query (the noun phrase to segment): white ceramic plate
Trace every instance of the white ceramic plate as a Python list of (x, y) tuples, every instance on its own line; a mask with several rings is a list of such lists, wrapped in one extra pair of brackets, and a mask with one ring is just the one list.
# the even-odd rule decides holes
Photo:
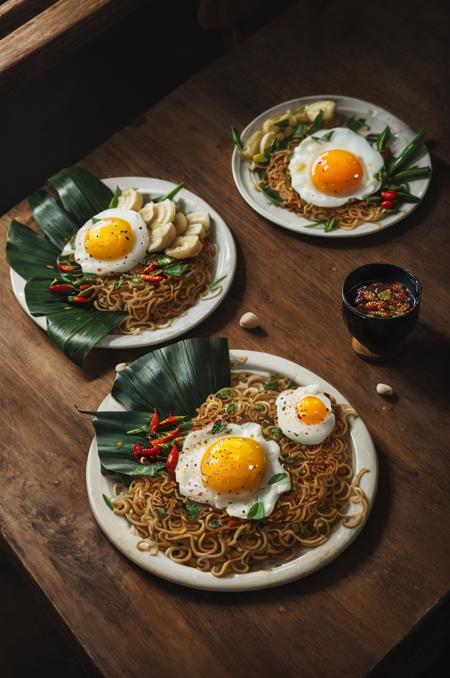
[[(418, 203), (404, 203), (401, 207), (401, 211), (384, 219), (379, 224), (365, 223), (352, 230), (337, 229), (326, 234), (321, 227), (309, 228), (304, 225), (312, 223), (306, 219), (270, 203), (262, 193), (255, 190), (257, 175), (250, 171), (248, 162), (242, 159), (235, 147), (232, 157), (232, 170), (235, 183), (244, 200), (258, 213), (270, 221), (290, 230), (311, 236), (333, 238), (348, 238), (362, 236), (382, 230), (402, 220), (416, 208)], [(365, 118), (371, 130), (364, 130), (364, 134), (380, 132), (389, 124), (396, 140), (389, 145), (396, 155), (413, 137), (415, 132), (401, 120), (387, 111), (373, 104), (354, 98), (332, 95), (319, 95), (294, 99), (280, 104), (266, 111), (253, 120), (242, 132), (241, 137), (244, 142), (265, 120), (314, 101), (328, 99), (336, 101), (337, 111), (349, 117), (354, 116)], [(430, 182), (430, 176), (411, 182), (410, 188), (412, 193), (423, 199)], [(431, 158), (425, 148), (414, 164), (431, 166)]]
[[(136, 546), (138, 539), (131, 531), (126, 520), (114, 515), (105, 503), (102, 495), (112, 496), (112, 481), (101, 474), (96, 442), (94, 438), (89, 451), (86, 472), (88, 497), (94, 515), (101, 529), (112, 543), (128, 558), (145, 570), (164, 579), (189, 587), (207, 590), (239, 591), (269, 588), (301, 578), (323, 567), (346, 549), (355, 539), (363, 528), (364, 522), (352, 529), (339, 525), (326, 543), (313, 549), (305, 549), (295, 560), (271, 569), (242, 574), (236, 574), (220, 579), (191, 567), (175, 563), (160, 553), (155, 556), (139, 551)], [(316, 375), (293, 362), (265, 353), (233, 349), (230, 353), (233, 368), (233, 361), (246, 360), (245, 364), (237, 368), (267, 374), (284, 374), (300, 385), (319, 383), (324, 391), (333, 395), (339, 404), (348, 402), (336, 389)], [(361, 478), (361, 486), (367, 495), (370, 509), (374, 501), (378, 475), (376, 452), (370, 435), (363, 421), (357, 417), (351, 421), (351, 438), (354, 473), (366, 467), (370, 471)], [(97, 409), (104, 411), (119, 411), (124, 409), (109, 394)], [(351, 505), (346, 513), (351, 514), (359, 509)]]
[[(95, 346), (102, 348), (132, 348), (150, 346), (165, 343), (184, 334), (200, 323), (218, 307), (226, 295), (231, 285), (236, 267), (236, 247), (230, 230), (218, 213), (206, 202), (189, 191), (183, 188), (174, 199), (183, 201), (188, 211), (204, 210), (208, 212), (211, 218), (210, 239), (217, 244), (217, 252), (213, 265), (213, 280), (226, 276), (220, 286), (204, 299), (199, 299), (185, 314), (174, 319), (168, 328), (144, 332), (138, 335), (107, 335)], [(118, 186), (122, 189), (132, 187), (140, 190), (147, 199), (165, 194), (174, 187), (173, 183), (153, 178), (133, 177), (119, 177), (102, 180), (112, 191)], [(37, 317), (31, 315), (26, 304), (24, 291), (26, 280), (11, 269), (10, 273), (13, 291), (21, 306), (37, 325), (46, 330), (47, 325), (45, 316)]]

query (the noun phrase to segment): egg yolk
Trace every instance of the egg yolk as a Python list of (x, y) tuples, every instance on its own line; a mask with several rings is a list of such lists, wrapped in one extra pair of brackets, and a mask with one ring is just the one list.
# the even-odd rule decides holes
[(112, 260), (124, 257), (130, 252), (133, 246), (135, 238), (130, 224), (126, 221), (119, 218), (109, 218), (103, 220), (87, 231), (84, 242), (86, 251), (92, 257), (99, 260)]
[(311, 179), (315, 187), (322, 193), (329, 195), (347, 195), (357, 190), (361, 185), (363, 177), (363, 167), (358, 157), (349, 151), (348, 150), (329, 150), (321, 154), (315, 161), (311, 169)]
[(266, 469), (266, 459), (263, 446), (252, 438), (231, 436), (219, 439), (208, 446), (202, 458), (201, 465), (201, 471), (204, 484), (220, 493), (236, 493), (255, 489), (260, 485)]
[(301, 421), (306, 424), (319, 424), (325, 419), (328, 413), (328, 409), (321, 399), (314, 396), (304, 396), (299, 403), (297, 407), (297, 412)]

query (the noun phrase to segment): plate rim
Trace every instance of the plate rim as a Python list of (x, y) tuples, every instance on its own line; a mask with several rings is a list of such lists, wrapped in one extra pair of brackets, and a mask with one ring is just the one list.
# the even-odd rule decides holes
[[(368, 497), (368, 511), (365, 519), (356, 528), (346, 528), (341, 523), (334, 533), (334, 539), (304, 553), (293, 560), (273, 569), (233, 575), (224, 579), (219, 579), (208, 573), (175, 563), (160, 553), (156, 556), (151, 556), (146, 552), (140, 552), (136, 547), (137, 537), (131, 534), (126, 525), (118, 527), (117, 518), (108, 508), (96, 483), (100, 480), (111, 482), (101, 475), (95, 436), (91, 443), (86, 464), (86, 482), (88, 498), (95, 520), (107, 538), (124, 556), (149, 573), (173, 583), (200, 590), (233, 592), (266, 589), (292, 582), (311, 574), (336, 558), (352, 544), (365, 526), (374, 502), (378, 484), (378, 461), (374, 442), (363, 420), (358, 416), (351, 423), (352, 453), (356, 460), (356, 471), (361, 457), (360, 446), (367, 446), (366, 453), (370, 461), (370, 472), (363, 476), (361, 482)], [(316, 374), (298, 364), (284, 358), (263, 352), (232, 349), (230, 353), (231, 369), (255, 369), (255, 363), (263, 371), (286, 374), (298, 380), (318, 383), (340, 402), (349, 403), (347, 399), (334, 387)], [(124, 409), (108, 394), (99, 405), (98, 411), (111, 407), (120, 410)], [(248, 362), (241, 367), (232, 364), (243, 358)], [(304, 563), (306, 558), (306, 567), (300, 566), (302, 558)]]
[[(220, 214), (205, 200), (183, 187), (177, 196), (181, 198), (185, 197), (202, 209), (207, 209), (213, 220), (216, 228), (221, 232), (222, 246), (228, 249), (228, 258), (225, 262), (227, 270), (227, 275), (222, 284), (220, 293), (206, 300), (198, 299), (195, 304), (186, 311), (186, 315), (192, 314), (192, 309), (201, 308), (199, 314), (186, 325), (174, 330), (173, 325), (163, 329), (154, 331), (148, 330), (138, 335), (120, 335), (108, 334), (97, 343), (94, 348), (121, 349), (141, 348), (160, 345), (173, 340), (185, 334), (201, 323), (217, 309), (228, 293), (233, 282), (237, 266), (237, 251), (233, 235), (228, 225)], [(113, 190), (118, 185), (124, 188), (132, 186), (145, 192), (151, 191), (162, 195), (175, 186), (175, 182), (151, 177), (125, 176), (123, 177), (108, 177), (100, 180)], [(13, 293), (20, 306), (25, 312), (42, 330), (46, 331), (47, 327), (46, 316), (34, 316), (30, 313), (25, 301), (23, 292), (18, 288), (24, 286), (26, 280), (10, 267), (10, 279)], [(209, 302), (208, 306), (203, 307), (199, 306), (201, 302)], [(150, 185), (156, 182), (159, 188)], [(216, 238), (220, 239), (217, 231)]]
[[(257, 203), (253, 197), (247, 190), (241, 178), (241, 169), (245, 165), (235, 145), (232, 153), (231, 166), (234, 183), (244, 201), (257, 213), (270, 222), (296, 233), (313, 237), (321, 237), (337, 239), (343, 239), (369, 236), (384, 230), (407, 218), (422, 202), (430, 186), (432, 174), (424, 178), (425, 185), (420, 203), (405, 203), (407, 211), (400, 212), (385, 219), (378, 225), (373, 224), (373, 229), (358, 233), (358, 227), (352, 230), (342, 230), (332, 231), (328, 233), (301, 225), (287, 224), (287, 219), (272, 213)], [(287, 107), (300, 103), (307, 103), (312, 101), (325, 99), (344, 100), (351, 102), (356, 102), (376, 111), (385, 114), (399, 122), (410, 135), (415, 135), (414, 130), (400, 118), (383, 107), (365, 100), (344, 95), (328, 94), (321, 94), (294, 98), (271, 107), (252, 119), (241, 132), (241, 137), (245, 137), (261, 118), (269, 116), (271, 112), (283, 107)], [(433, 170), (431, 158), (428, 149), (424, 143), (425, 153), (422, 160)]]

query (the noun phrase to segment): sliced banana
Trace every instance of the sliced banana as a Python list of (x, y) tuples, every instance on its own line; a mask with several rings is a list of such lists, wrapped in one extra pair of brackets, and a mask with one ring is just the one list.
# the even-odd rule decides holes
[(203, 225), (199, 223), (195, 223), (197, 224), (189, 224), (186, 229), (184, 233), (185, 236), (192, 235), (196, 235), (201, 239), (203, 239), (206, 235), (206, 233)]
[(198, 256), (202, 248), (202, 242), (197, 235), (183, 235), (175, 238), (171, 246), (165, 249), (166, 254), (176, 259), (181, 259)]
[(143, 198), (142, 193), (132, 188), (126, 188), (121, 194), (118, 199), (118, 203), (117, 207), (123, 209), (138, 211), (140, 210), (143, 204)]
[(141, 216), (146, 224), (148, 224), (152, 221), (154, 213), (154, 202), (150, 202), (146, 204), (139, 210), (140, 217)]
[(175, 215), (173, 222), (174, 225), (176, 230), (176, 235), (178, 236), (182, 235), (185, 231), (187, 227), (187, 219), (185, 215), (181, 212), (177, 212)]
[(176, 237), (176, 231), (175, 226), (171, 223), (167, 223), (152, 229), (150, 232), (150, 241), (147, 250), (149, 253), (162, 251), (172, 243)]
[(203, 211), (196, 211), (186, 215), (187, 223), (188, 225), (193, 224), (201, 224), (205, 231), (206, 236), (210, 229), (210, 217), (208, 213)]
[(243, 157), (251, 160), (254, 154), (258, 152), (261, 139), (264, 133), (263, 130), (259, 129), (251, 135), (245, 144), (242, 154)]
[(176, 205), (171, 199), (167, 199), (159, 203), (154, 203), (153, 217), (149, 225), (151, 229), (155, 229), (164, 224), (172, 223), (174, 219), (176, 211)]
[(308, 120), (313, 122), (321, 110), (323, 111), (323, 119), (328, 120), (334, 117), (336, 108), (336, 102), (329, 100), (324, 100), (305, 105), (305, 112)]

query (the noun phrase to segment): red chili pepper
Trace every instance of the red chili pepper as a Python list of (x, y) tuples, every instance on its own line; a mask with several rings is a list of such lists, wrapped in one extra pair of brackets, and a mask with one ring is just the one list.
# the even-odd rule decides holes
[(175, 471), (178, 462), (179, 456), (179, 451), (177, 446), (173, 445), (167, 459), (166, 464), (166, 469), (171, 472)]
[(159, 445), (178, 437), (181, 433), (181, 429), (182, 428), (178, 427), (169, 433), (165, 436), (161, 438), (157, 439), (156, 444)]
[(60, 262), (62, 263), (57, 263), (57, 267), (61, 272), (65, 272), (67, 273), (73, 271), (75, 268), (76, 267), (72, 265), (67, 263), (64, 263)]
[(79, 285), (79, 290), (85, 290), (91, 287), (92, 287), (92, 285), (86, 284), (81, 284), (83, 285)]
[(164, 280), (165, 280), (165, 276), (163, 275), (155, 275), (157, 276), (147, 275), (141, 274), (141, 279), (146, 282), (155, 283), (153, 284), (159, 283)]
[(149, 424), (150, 430), (156, 433), (159, 429), (160, 424), (159, 415), (156, 407), (155, 406), (154, 411), (154, 412)]
[(132, 447), (132, 453), (136, 455), (139, 455), (142, 449), (142, 443), (136, 442)]
[(159, 426), (161, 427), (166, 425), (173, 424), (184, 418), (183, 416), (179, 416), (171, 415), (159, 422)]
[(69, 284), (53, 284), (48, 287), (49, 291), (54, 294), (70, 294), (70, 293), (75, 291), (75, 287)]
[(158, 269), (158, 264), (155, 260), (140, 273), (144, 274), (148, 274), (155, 270), (157, 267)]
[(394, 203), (390, 200), (384, 200), (381, 204), (381, 208), (383, 209), (390, 210), (394, 208)]
[(155, 445), (149, 448), (143, 448), (142, 443), (136, 442), (132, 447), (132, 453), (136, 456), (140, 457), (141, 456), (156, 456), (160, 453), (159, 446)]
[(72, 296), (69, 296), (68, 299), (71, 303), (82, 305), (86, 304), (87, 306), (92, 300), (92, 296), (87, 296), (76, 295)]
[(397, 191), (393, 190), (385, 190), (381, 192), (381, 197), (385, 200), (391, 201), (395, 200), (398, 196)]

